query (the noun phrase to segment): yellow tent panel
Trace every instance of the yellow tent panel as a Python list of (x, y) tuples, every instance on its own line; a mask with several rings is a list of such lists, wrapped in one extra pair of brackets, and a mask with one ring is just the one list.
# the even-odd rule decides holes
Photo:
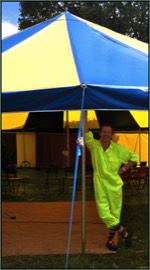
[[(78, 128), (79, 126), (80, 116), (81, 112), (79, 111), (69, 111), (68, 114), (69, 112), (68, 116), (69, 128)], [(88, 120), (89, 128), (93, 128), (96, 129), (100, 128), (99, 125), (96, 114), (94, 110), (90, 110), (92, 111), (88, 111)], [(67, 122), (67, 112), (65, 112), (64, 115), (64, 127), (66, 126)]]
[(131, 113), (133, 117), (141, 128), (148, 127), (148, 111), (130, 111), (130, 113)]
[(23, 128), (29, 113), (4, 113), (6, 114), (2, 114), (2, 130), (21, 129)]

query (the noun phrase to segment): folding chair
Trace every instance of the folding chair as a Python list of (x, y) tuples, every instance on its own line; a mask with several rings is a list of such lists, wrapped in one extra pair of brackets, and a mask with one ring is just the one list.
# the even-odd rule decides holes
[(132, 194), (133, 192), (133, 190), (131, 185), (130, 176), (130, 169), (128, 169), (128, 170), (123, 172), (121, 175), (121, 177), (124, 183), (123, 187), (125, 191), (126, 190), (127, 192), (128, 186), (131, 192)]
[(146, 161), (141, 161), (140, 163), (140, 167), (144, 167), (143, 166), (145, 167), (147, 163)]
[[(148, 167), (137, 167), (135, 173), (130, 175), (130, 179), (132, 179), (133, 185), (134, 185), (136, 190), (140, 190), (141, 183), (142, 179), (144, 182), (144, 184), (147, 179)], [(144, 185), (143, 183), (143, 187), (144, 189)]]
[(87, 166), (86, 169), (86, 188), (88, 188), (93, 191), (94, 190), (93, 181), (93, 168), (91, 166)]
[[(74, 168), (70, 167), (64, 167), (63, 172), (62, 184), (63, 186), (63, 193), (66, 189), (66, 191), (69, 191), (70, 188), (72, 190), (73, 183), (74, 177)], [(80, 181), (81, 179), (79, 175), (77, 177), (77, 190), (79, 190), (81, 185)]]
[(26, 190), (24, 178), (20, 177), (17, 176), (17, 172), (16, 167), (15, 165), (8, 165), (5, 169), (7, 179), (9, 187), (10, 187), (10, 192), (12, 192), (17, 195), (19, 191), (20, 185), (21, 184), (22, 184), (24, 191), (25, 194), (26, 192)]
[(149, 167), (146, 167), (147, 169), (146, 168), (147, 172), (145, 178), (144, 176), (144, 181), (143, 188), (144, 190), (145, 185), (148, 184), (149, 184)]
[(11, 190), (11, 188), (9, 180), (7, 177), (6, 172), (2, 172), (1, 181), (1, 185), (2, 193), (7, 193), (8, 191), (8, 194)]
[(56, 188), (58, 185), (59, 187), (59, 192), (61, 193), (62, 188), (61, 179), (57, 176), (59, 175), (59, 171), (57, 167), (52, 167), (54, 166), (46, 168), (46, 184), (48, 188), (48, 189), (54, 187), (54, 183)]

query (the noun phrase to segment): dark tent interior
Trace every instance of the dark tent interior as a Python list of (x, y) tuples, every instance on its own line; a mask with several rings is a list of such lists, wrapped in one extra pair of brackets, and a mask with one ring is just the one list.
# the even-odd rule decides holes
[[(33, 130), (37, 132), (39, 131), (50, 132), (63, 132), (63, 112), (35, 112), (37, 113), (30, 112), (24, 127), (24, 130)], [(110, 124), (114, 127), (115, 131), (136, 131), (142, 128), (140, 128), (140, 127), (133, 117), (129, 111), (106, 111), (98, 110), (100, 111), (96, 111), (97, 118), (100, 125), (100, 126), (105, 123), (109, 123)], [(74, 132), (75, 130), (70, 128), (70, 132)]]
[[(67, 148), (67, 138), (66, 140), (67, 130), (64, 126), (63, 119), (63, 112), (35, 112), (29, 114), (23, 129), (18, 130), (2, 131), (2, 167), (9, 163), (16, 163), (17, 158), (16, 141), (16, 132), (36, 132), (36, 167), (42, 167), (51, 165), (55, 165), (57, 160), (57, 166), (62, 166), (62, 151)], [(100, 126), (105, 123), (111, 124), (116, 132), (139, 132), (140, 130), (148, 132), (148, 127), (141, 128), (135, 120), (129, 111), (96, 111), (97, 118), (99, 122)], [(71, 166), (73, 166), (74, 162), (76, 143), (77, 133), (77, 129), (71, 128), (69, 129), (70, 159)], [(93, 129), (95, 139), (99, 139), (99, 130)], [(90, 157), (87, 151), (87, 156), (88, 164), (90, 164)], [(48, 150), (51, 149), (51, 151)]]

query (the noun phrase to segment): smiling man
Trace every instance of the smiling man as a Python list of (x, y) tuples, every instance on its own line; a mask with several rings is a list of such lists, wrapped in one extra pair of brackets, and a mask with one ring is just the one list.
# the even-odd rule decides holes
[[(109, 234), (106, 245), (110, 250), (115, 251), (117, 250), (118, 244), (115, 237), (115, 233), (121, 233), (122, 237), (125, 241), (126, 248), (130, 248), (132, 245), (132, 233), (129, 228), (125, 228), (121, 225), (120, 220), (122, 205), (122, 190), (123, 182), (121, 176), (122, 173), (130, 168), (139, 161), (139, 156), (135, 153), (121, 145), (118, 144), (112, 141), (113, 131), (112, 126), (108, 124), (104, 124), (101, 128), (100, 133), (100, 140), (95, 140), (92, 132), (88, 130), (87, 113), (85, 111), (85, 143), (91, 154), (91, 159), (93, 168), (94, 176), (94, 189), (96, 204), (99, 216), (109, 230)], [(122, 167), (120, 165), (125, 162), (127, 163)]]

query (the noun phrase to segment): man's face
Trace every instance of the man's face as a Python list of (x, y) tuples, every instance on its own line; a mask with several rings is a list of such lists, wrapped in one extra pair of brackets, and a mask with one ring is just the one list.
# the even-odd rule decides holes
[(101, 132), (100, 133), (100, 137), (101, 141), (106, 143), (110, 141), (112, 138), (112, 128), (109, 126), (103, 126)]

